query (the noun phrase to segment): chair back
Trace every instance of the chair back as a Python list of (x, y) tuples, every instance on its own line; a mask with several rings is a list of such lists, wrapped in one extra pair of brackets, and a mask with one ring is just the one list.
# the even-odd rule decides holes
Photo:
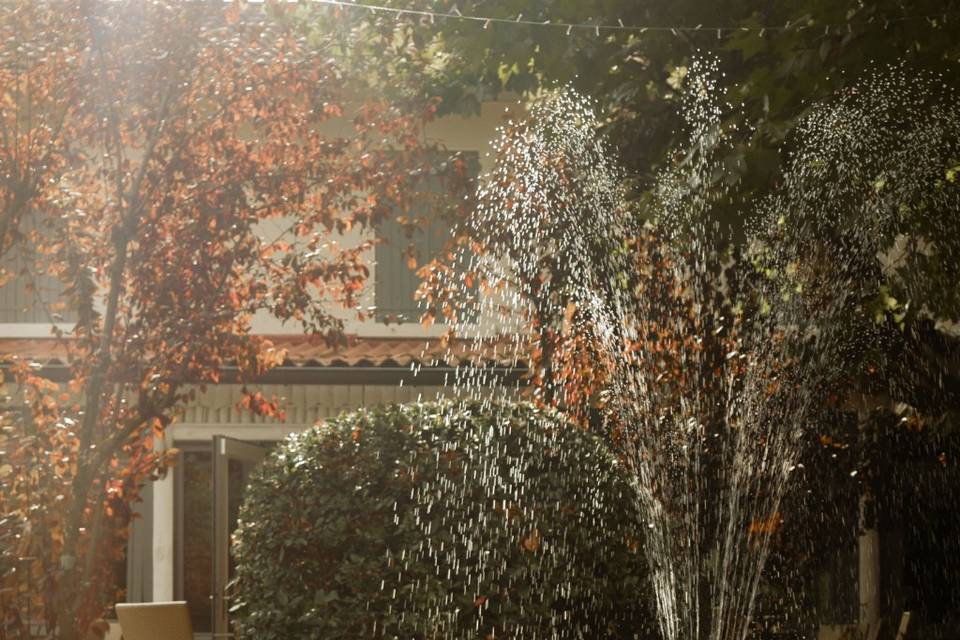
[(172, 602), (142, 603), (118, 603), (115, 608), (122, 632), (123, 640), (193, 640), (192, 629), (187, 603), (182, 600)]
[(904, 611), (901, 617), (900, 623), (895, 640), (905, 640), (908, 636), (909, 629), (912, 613), (911, 611)]

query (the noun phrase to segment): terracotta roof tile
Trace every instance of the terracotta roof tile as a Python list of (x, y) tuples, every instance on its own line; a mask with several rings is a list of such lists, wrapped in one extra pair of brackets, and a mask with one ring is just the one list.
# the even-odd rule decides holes
[(62, 363), (66, 361), (66, 349), (61, 341), (53, 338), (0, 338), (0, 356), (7, 357), (29, 358), (44, 363)]
[(276, 347), (286, 349), (289, 364), (296, 365), (343, 366), (406, 366), (417, 364), (425, 367), (438, 366), (452, 366), (468, 364), (497, 364), (503, 366), (514, 365), (513, 358), (503, 358), (504, 348), (491, 341), (479, 345), (471, 341), (457, 340), (448, 343), (436, 338), (391, 338), (349, 337), (346, 345), (329, 346), (320, 338), (309, 336), (266, 336)]
[[(275, 347), (286, 350), (286, 366), (356, 367), (407, 366), (414, 364), (428, 367), (474, 364), (509, 366), (518, 366), (511, 355), (514, 350), (501, 341), (490, 341), (479, 345), (471, 341), (455, 340), (448, 344), (436, 338), (389, 338), (349, 337), (344, 345), (330, 346), (320, 337), (297, 335), (271, 335), (266, 337)], [(65, 363), (66, 350), (61, 341), (51, 338), (0, 338), (0, 356), (14, 356), (31, 359), (48, 364)]]

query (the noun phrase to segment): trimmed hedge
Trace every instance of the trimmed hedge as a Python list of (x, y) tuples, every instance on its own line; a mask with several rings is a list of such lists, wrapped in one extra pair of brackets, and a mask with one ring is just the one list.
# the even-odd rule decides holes
[(553, 414), (527, 405), (488, 405), (441, 402), (404, 405), (352, 412), (286, 440), (253, 475), (241, 512), (234, 550), (237, 566), (232, 613), (241, 637), (262, 640), (300, 638), (629, 638), (650, 636), (646, 574), (636, 508), (627, 476), (600, 441)]

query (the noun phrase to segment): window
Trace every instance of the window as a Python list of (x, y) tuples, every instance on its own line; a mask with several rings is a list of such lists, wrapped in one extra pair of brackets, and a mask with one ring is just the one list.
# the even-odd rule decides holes
[[(436, 207), (430, 206), (430, 200), (446, 193), (446, 180), (440, 171), (426, 183), (423, 211), (410, 211), (403, 214), (407, 218), (428, 218), (426, 229), (419, 227), (411, 230), (394, 219), (384, 221), (377, 230), (378, 243), (376, 247), (375, 294), (376, 318), (377, 322), (418, 322), (423, 312), (415, 298), (415, 293), (421, 282), (414, 269), (407, 264), (411, 250), (416, 259), (417, 268), (440, 256), (442, 251), (450, 237), (450, 226), (443, 221), (429, 219)], [(477, 152), (460, 152), (458, 156), (464, 160), (468, 179), (475, 179), (479, 173), (479, 160)]]

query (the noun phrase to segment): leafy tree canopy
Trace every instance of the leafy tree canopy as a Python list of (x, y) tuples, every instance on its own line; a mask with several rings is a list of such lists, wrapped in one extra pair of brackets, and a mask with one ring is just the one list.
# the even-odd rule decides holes
[[(207, 383), (248, 379), (283, 361), (284, 354), (250, 329), (257, 313), (300, 323), (306, 332), (341, 340), (343, 312), (364, 316), (357, 299), (370, 273), (364, 259), (370, 241), (345, 242), (344, 231), (374, 227), (402, 209), (437, 157), (421, 132), (434, 113), (429, 104), (395, 105), (378, 98), (355, 100), (341, 70), (329, 57), (330, 40), (311, 42), (296, 25), (255, 5), (170, 2), (75, 2), (13, 2), (0, 6), (0, 253), (16, 248), (29, 254), (15, 276), (33, 279), (40, 274), (58, 279), (64, 293), (57, 302), (77, 312), (71, 331), (54, 330), (65, 365), (64, 386), (41, 376), (42, 364), (3, 354), (8, 397), (0, 415), (0, 590), (4, 598), (0, 625), (19, 630), (40, 627), (55, 638), (82, 638), (90, 622), (117, 599), (111, 562), (121, 555), (132, 506), (145, 482), (163, 473), (176, 456), (158, 446), (178, 412)], [(247, 398), (247, 409), (273, 414), (275, 406), (258, 395)]]
[[(736, 184), (747, 194), (768, 188), (781, 164), (780, 147), (813, 103), (849, 85), (871, 68), (904, 61), (915, 67), (942, 72), (948, 82), (960, 78), (960, 5), (954, 0), (862, 0), (851, 4), (824, 0), (790, 0), (782, 2), (735, 0), (640, 3), (627, 0), (546, 0), (534, 3), (511, 0), (444, 0), (430, 5), (436, 11), (459, 11), (467, 15), (592, 24), (703, 27), (698, 31), (600, 32), (537, 26), (409, 17), (351, 9), (330, 10), (309, 16), (318, 31), (336, 28), (341, 35), (342, 49), (370, 79), (395, 78), (415, 70), (419, 83), (388, 83), (442, 98), (441, 111), (475, 111), (481, 102), (505, 92), (526, 95), (567, 82), (598, 101), (607, 117), (603, 125), (616, 142), (639, 193), (648, 188), (678, 142), (677, 104), (692, 58), (705, 55), (718, 57), (724, 74), (722, 90), (732, 107), (727, 118), (740, 125), (741, 135), (725, 159), (728, 172), (715, 178)], [(386, 7), (412, 8), (406, 0), (386, 0)], [(791, 28), (762, 30), (763, 26)]]

